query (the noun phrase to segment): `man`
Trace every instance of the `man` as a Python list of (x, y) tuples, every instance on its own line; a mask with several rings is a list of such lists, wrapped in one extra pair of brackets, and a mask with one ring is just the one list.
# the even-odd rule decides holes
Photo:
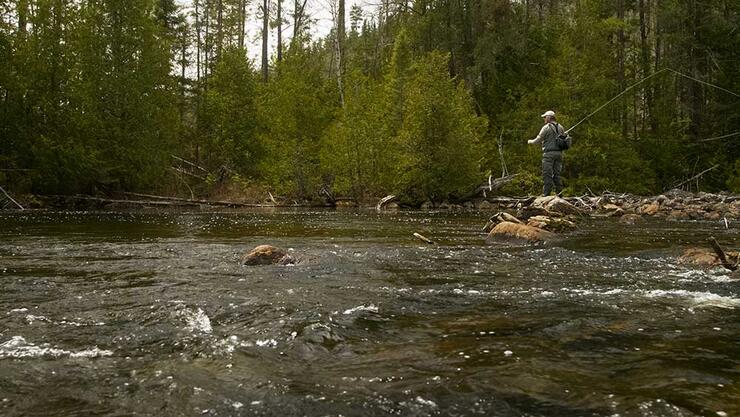
[(554, 187), (556, 195), (562, 191), (562, 184), (560, 176), (563, 164), (563, 155), (557, 143), (557, 139), (559, 135), (564, 134), (564, 128), (556, 122), (555, 114), (551, 109), (540, 116), (544, 119), (544, 124), (536, 138), (528, 141), (529, 144), (541, 144), (543, 153), (542, 162), (542, 172), (544, 184), (543, 191), (543, 196), (548, 196)]

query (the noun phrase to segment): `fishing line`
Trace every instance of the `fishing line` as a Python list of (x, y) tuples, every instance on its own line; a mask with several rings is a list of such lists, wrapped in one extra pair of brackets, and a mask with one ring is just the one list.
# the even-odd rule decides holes
[(667, 67), (665, 67), (658, 71), (629, 86), (624, 90), (579, 121), (565, 132), (566, 134), (607, 106), (635, 87), (664, 72), (671, 72), (677, 75), (694, 81), (723, 91), (740, 98), (740, 94), (708, 82), (697, 79)]

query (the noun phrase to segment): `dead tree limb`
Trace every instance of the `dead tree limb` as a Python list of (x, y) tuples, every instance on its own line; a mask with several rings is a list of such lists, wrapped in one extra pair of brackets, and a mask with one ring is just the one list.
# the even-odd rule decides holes
[[(10, 203), (11, 203), (16, 206), (19, 210), (23, 211), (24, 207), (15, 200), (1, 187), (0, 188), (0, 192), (1, 190), (6, 200), (7, 200), (5, 205), (4, 203), (2, 209), (4, 209), (6, 205), (10, 205)], [(0, 202), (2, 202), (2, 199), (0, 199)]]
[(710, 237), (709, 242), (717, 255), (723, 266), (727, 269), (734, 271), (738, 269), (738, 265), (730, 262), (727, 258), (726, 254), (717, 241), (714, 237)]
[(422, 235), (418, 233), (413, 233), (413, 236), (419, 239), (428, 244), (434, 244), (435, 242)]
[(388, 195), (380, 200), (377, 204), (376, 207), (376, 211), (382, 211), (385, 207), (387, 205), (395, 201), (398, 197), (395, 195)]
[(719, 167), (719, 164), (717, 164), (712, 167), (705, 170), (695, 175), (690, 178), (671, 187), (671, 189), (679, 188), (680, 187), (694, 180), (698, 179), (706, 173), (715, 169)]
[(519, 174), (513, 174), (497, 179), (489, 180), (475, 188), (474, 190), (467, 194), (459, 198), (458, 201), (462, 202), (467, 201), (476, 197), (488, 191), (489, 192), (497, 190), (506, 184), (512, 181)]

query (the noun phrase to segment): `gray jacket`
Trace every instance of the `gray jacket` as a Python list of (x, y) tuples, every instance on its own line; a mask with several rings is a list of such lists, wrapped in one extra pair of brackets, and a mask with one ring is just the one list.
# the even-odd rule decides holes
[(542, 152), (551, 152), (555, 151), (559, 152), (560, 150), (557, 144), (556, 140), (559, 135), (564, 133), (564, 128), (556, 122), (552, 122), (543, 125), (538, 135), (535, 139), (528, 141), (531, 144), (537, 144), (542, 143)]

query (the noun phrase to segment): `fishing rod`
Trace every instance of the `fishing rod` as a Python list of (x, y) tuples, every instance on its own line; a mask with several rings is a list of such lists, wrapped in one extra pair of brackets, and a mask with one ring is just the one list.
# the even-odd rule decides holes
[(608, 101), (600, 106), (567, 130), (564, 132), (567, 134), (579, 125), (590, 118), (605, 107), (607, 106), (635, 87), (662, 73), (669, 72), (702, 84), (719, 89), (736, 97), (740, 98), (740, 94), (708, 82), (697, 79), (667, 67), (665, 67), (654, 73), (631, 85)]

